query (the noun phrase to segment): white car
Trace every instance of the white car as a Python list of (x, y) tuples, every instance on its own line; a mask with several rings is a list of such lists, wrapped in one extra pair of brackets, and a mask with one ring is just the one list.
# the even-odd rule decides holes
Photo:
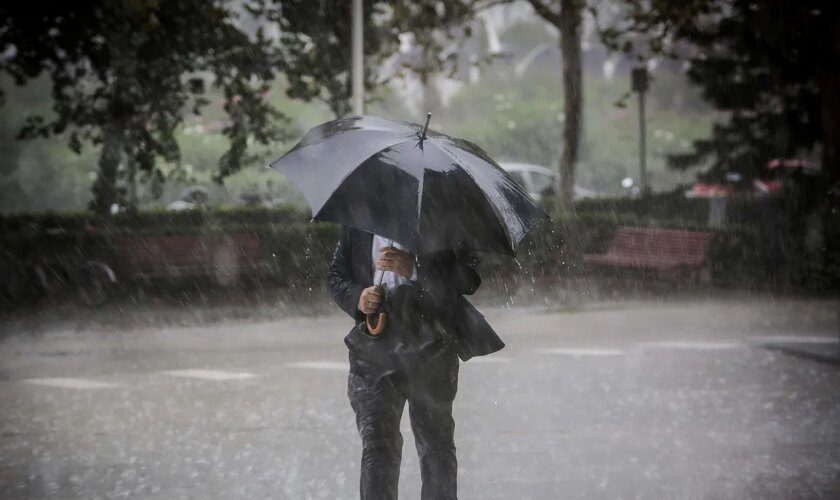
[(208, 203), (210, 195), (208, 189), (202, 186), (193, 186), (183, 189), (178, 199), (167, 205), (167, 211), (180, 211), (196, 209), (197, 208)]
[[(557, 180), (558, 174), (550, 169), (537, 165), (522, 163), (510, 163), (506, 162), (499, 165), (510, 174), (513, 179), (525, 189), (534, 200), (539, 201), (543, 196), (555, 194), (556, 190)], [(589, 198), (597, 196), (595, 192), (589, 190), (576, 185), (574, 188), (574, 199)]]

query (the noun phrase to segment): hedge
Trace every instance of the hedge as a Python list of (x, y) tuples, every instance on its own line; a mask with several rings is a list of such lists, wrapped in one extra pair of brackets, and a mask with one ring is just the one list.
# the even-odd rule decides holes
[(0, 216), (0, 234), (5, 235), (23, 233), (52, 232), (72, 232), (95, 228), (111, 232), (145, 232), (149, 234), (176, 229), (180, 231), (206, 227), (253, 226), (268, 224), (282, 225), (307, 222), (311, 217), (310, 212), (295, 205), (268, 209), (257, 208), (211, 209), (188, 210), (177, 212), (160, 210), (118, 214), (107, 218), (100, 218), (87, 213), (53, 213)]
[[(49, 214), (0, 217), (0, 245), (10, 254), (24, 260), (33, 257), (59, 262), (68, 267), (78, 266), (87, 259), (108, 261), (112, 238), (129, 235), (154, 236), (193, 234), (212, 241), (234, 234), (255, 234), (260, 237), (263, 254), (272, 264), (271, 278), (287, 286), (311, 288), (322, 287), (326, 270), (338, 236), (338, 228), (333, 224), (310, 221), (310, 213), (296, 206), (274, 209), (201, 210), (178, 212), (160, 211), (118, 215), (103, 221), (86, 214)], [(516, 259), (481, 254), (481, 270), (486, 286), (507, 289), (542, 278), (556, 278), (581, 272), (583, 254), (604, 252), (616, 227), (628, 225), (668, 228), (705, 229), (705, 220), (700, 207), (707, 205), (704, 201), (663, 196), (648, 200), (587, 200), (577, 204), (575, 212), (564, 214), (534, 229), (520, 245)], [(752, 284), (767, 279), (767, 266), (763, 254), (763, 246), (756, 225), (746, 223), (718, 231), (710, 260), (713, 274), (734, 284)], [(670, 202), (678, 203), (679, 209), (665, 210)]]

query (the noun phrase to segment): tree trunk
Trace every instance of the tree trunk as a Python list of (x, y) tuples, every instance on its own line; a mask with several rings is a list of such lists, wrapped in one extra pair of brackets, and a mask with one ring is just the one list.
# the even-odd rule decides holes
[(103, 143), (99, 161), (99, 171), (92, 188), (93, 198), (89, 207), (98, 215), (106, 216), (110, 215), (112, 205), (117, 202), (117, 170), (121, 161), (123, 145), (122, 131), (120, 127), (111, 124), (105, 128), (103, 135)]
[(571, 209), (574, 195), (575, 174), (580, 138), (582, 110), (582, 73), (581, 62), (580, 33), (583, 5), (581, 0), (561, 0), (561, 10), (559, 18), (560, 40), (561, 51), (563, 60), (563, 86), (565, 105), (565, 117), (563, 129), (563, 147), (559, 165), (560, 175), (560, 202), (563, 209)]
[[(136, 72), (137, 58), (134, 49), (135, 45), (130, 23), (127, 21), (111, 27), (106, 37), (113, 68), (113, 88), (108, 98), (107, 122), (103, 127), (102, 137), (103, 142), (99, 160), (99, 170), (97, 178), (92, 188), (93, 198), (89, 207), (99, 215), (108, 216), (111, 212), (111, 206), (119, 201), (117, 181), (118, 168), (123, 158), (128, 118), (133, 114), (133, 106), (130, 89), (134, 82)], [(122, 4), (117, 4), (119, 9)]]
[[(840, 232), (836, 228), (838, 219), (836, 214), (838, 199), (836, 194), (830, 194), (829, 190), (840, 182), (840, 65), (840, 33), (835, 28), (829, 35), (830, 56), (818, 75), (821, 105), (821, 123), (823, 131), (822, 174), (826, 187), (819, 195), (821, 208), (823, 269), (833, 274), (835, 280), (840, 277), (837, 273), (840, 268)], [(840, 19), (835, 18), (834, 26), (840, 29)]]
[(131, 213), (136, 213), (138, 209), (137, 174), (137, 161), (129, 157), (127, 163), (128, 168), (127, 177), (127, 187), (128, 193), (126, 210)]
[(840, 22), (840, 16), (835, 11), (832, 21), (828, 24), (831, 28), (826, 41), (827, 55), (818, 74), (818, 81), (821, 103), (823, 138), (823, 147), (822, 170), (825, 180), (831, 184), (840, 181), (840, 65)]
[(835, 69), (823, 71), (820, 80), (820, 91), (822, 104), (823, 152), (822, 165), (823, 173), (827, 181), (831, 183), (840, 181), (840, 73)]

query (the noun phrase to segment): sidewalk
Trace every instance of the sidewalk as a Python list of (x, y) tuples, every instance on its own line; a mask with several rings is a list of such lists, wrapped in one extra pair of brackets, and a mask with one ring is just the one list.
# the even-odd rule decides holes
[(768, 350), (775, 351), (794, 357), (808, 360), (837, 367), (840, 367), (840, 336), (835, 343), (830, 343), (816, 339), (799, 339), (793, 338), (788, 342), (777, 342), (764, 344), (763, 347)]

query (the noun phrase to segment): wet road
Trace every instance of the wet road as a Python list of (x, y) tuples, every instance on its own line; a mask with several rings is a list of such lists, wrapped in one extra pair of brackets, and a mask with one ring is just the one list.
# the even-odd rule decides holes
[[(492, 309), (485, 312), (509, 345), (502, 353), (462, 364), (456, 411), (460, 499), (840, 499), (840, 366), (789, 355), (772, 347), (798, 346), (836, 356), (838, 331), (837, 302), (752, 301), (639, 303), (558, 313), (532, 309)], [(349, 327), (346, 317), (337, 317), (160, 329), (6, 332), (0, 344), (0, 498), (312, 499), (356, 498), (360, 447), (346, 395), (346, 352), (340, 339)], [(401, 498), (419, 498), (418, 463), (406, 416)]]

